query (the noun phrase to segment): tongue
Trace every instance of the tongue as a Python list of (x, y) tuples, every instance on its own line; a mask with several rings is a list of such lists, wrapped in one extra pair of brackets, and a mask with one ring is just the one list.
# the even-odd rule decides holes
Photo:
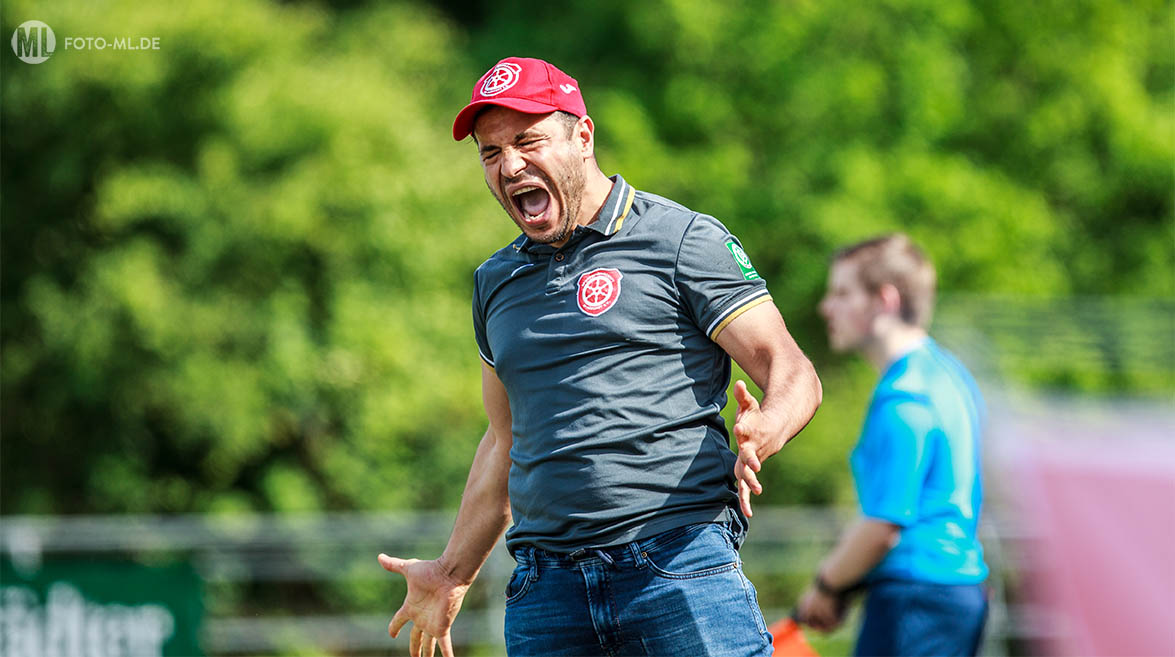
[(529, 216), (537, 216), (542, 214), (547, 209), (550, 199), (548, 193), (542, 190), (533, 190), (518, 196), (520, 208)]

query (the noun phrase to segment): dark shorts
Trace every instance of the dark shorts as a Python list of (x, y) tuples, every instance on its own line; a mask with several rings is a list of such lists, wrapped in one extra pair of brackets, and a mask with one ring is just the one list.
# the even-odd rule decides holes
[(988, 612), (986, 589), (983, 585), (952, 585), (890, 580), (869, 585), (864, 607), (864, 618), (855, 653), (858, 657), (905, 656), (972, 656), (977, 654)]

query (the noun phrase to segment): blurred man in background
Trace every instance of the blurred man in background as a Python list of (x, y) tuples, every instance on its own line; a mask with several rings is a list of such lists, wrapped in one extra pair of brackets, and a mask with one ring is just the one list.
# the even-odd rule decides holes
[[(408, 595), (388, 628), (393, 637), (411, 621), (410, 653), (452, 652), (450, 629), (468, 588), (507, 525), (506, 545), (518, 563), (506, 591), (505, 641), (510, 655), (770, 655), (771, 643), (752, 585), (743, 575), (737, 551), (751, 514), (750, 495), (762, 491), (756, 475), (764, 461), (808, 423), (822, 396), (815, 371), (789, 334), (762, 281), (736, 239), (716, 220), (602, 174), (594, 155), (594, 130), (575, 80), (541, 59), (505, 58), (482, 77), (453, 125), (457, 141), (474, 134), (487, 186), (522, 233), (476, 271), (473, 316), (483, 375), (483, 397), (490, 425), (477, 450), (451, 539), (435, 562), (379, 557), (382, 566), (407, 578)], [(732, 356), (764, 391), (761, 405), (738, 381), (735, 455), (722, 418)]]
[(858, 351), (881, 372), (858, 444), (849, 458), (863, 516), (842, 534), (837, 546), (823, 561), (812, 585), (801, 595), (797, 616), (814, 628), (830, 632), (842, 623), (849, 591), (865, 588), (864, 618), (856, 649), (856, 655), (975, 655), (987, 616), (986, 592), (982, 584), (988, 573), (976, 533), (981, 504), (980, 442), (983, 408), (977, 386), (965, 367), (927, 335), (937, 282), (934, 267), (907, 236), (895, 233), (844, 248), (833, 259), (826, 295), (820, 305), (833, 351)]

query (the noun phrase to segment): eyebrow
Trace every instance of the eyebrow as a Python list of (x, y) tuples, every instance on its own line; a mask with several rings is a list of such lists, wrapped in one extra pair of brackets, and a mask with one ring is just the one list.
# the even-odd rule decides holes
[[(526, 139), (546, 136), (543, 132), (536, 130), (532, 127), (516, 134), (512, 143), (516, 144)], [(479, 153), (484, 154), (489, 151), (497, 149), (501, 150), (499, 146), (490, 144), (479, 145)]]
[(536, 130), (532, 127), (525, 130), (517, 134), (514, 139), (515, 143), (516, 143), (530, 137), (541, 136), (545, 135), (540, 131)]

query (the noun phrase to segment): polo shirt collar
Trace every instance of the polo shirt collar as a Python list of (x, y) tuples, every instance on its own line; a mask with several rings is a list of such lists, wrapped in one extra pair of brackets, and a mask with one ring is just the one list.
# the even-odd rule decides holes
[(614, 184), (610, 193), (600, 210), (595, 221), (589, 224), (585, 228), (597, 231), (605, 236), (611, 236), (621, 229), (632, 205), (635, 193), (635, 189), (618, 174), (610, 177)]
[[(630, 212), (635, 194), (635, 188), (624, 180), (621, 175), (617, 174), (610, 177), (614, 184), (609, 194), (597, 215), (596, 220), (586, 226), (578, 227), (576, 229), (594, 230), (607, 238), (621, 230)], [(534, 243), (530, 238), (524, 236), (522, 241), (518, 248), (523, 251), (530, 251), (536, 247), (547, 246)]]

